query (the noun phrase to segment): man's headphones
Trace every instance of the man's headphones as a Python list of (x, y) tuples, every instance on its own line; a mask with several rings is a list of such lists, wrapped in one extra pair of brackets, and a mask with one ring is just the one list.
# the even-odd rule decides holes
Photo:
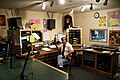
[(67, 37), (62, 37), (61, 40), (65, 39), (67, 42)]

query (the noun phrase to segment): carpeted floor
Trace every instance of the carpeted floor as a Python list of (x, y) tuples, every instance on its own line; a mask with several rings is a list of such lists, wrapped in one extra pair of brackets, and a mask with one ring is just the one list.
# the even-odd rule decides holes
[(72, 66), (72, 70), (71, 68), (72, 72), (71, 70), (72, 73), (69, 80), (113, 80), (110, 78), (106, 77), (99, 74), (97, 74), (93, 72), (87, 71), (80, 68), (82, 67), (76, 66)]
[[(74, 66), (76, 65), (73, 66), (72, 64), (72, 70), (71, 68), (72, 72), (71, 70), (72, 73), (69, 80), (113, 80), (109, 78), (95, 73), (84, 70), (79, 66)], [(9, 61), (8, 63), (6, 63), (2, 65), (0, 65), (0, 80), (18, 80), (20, 79), (16, 79), (19, 77), (21, 70), (23, 66), (22, 64), (22, 66), (20, 64), (19, 67), (21, 66), (22, 67), (20, 69), (10, 69)], [(43, 67), (41, 66), (39, 67), (39, 64), (39, 63), (34, 62), (35, 64), (28, 62), (27, 66), (28, 65), (29, 65), (27, 69), (29, 71), (31, 71), (33, 68), (33, 72), (34, 71), (41, 71), (41, 68), (40, 67)], [(31, 78), (30, 80), (41, 80), (39, 79), (43, 77), (39, 77), (38, 75), (35, 75), (35, 72), (34, 73), (34, 76), (33, 74), (34, 79)], [(20, 60), (12, 63), (15, 65), (15, 63), (18, 64), (18, 63)], [(14, 77), (18, 77), (15, 79), (10, 78), (14, 76)], [(49, 71), (48, 69), (47, 74)], [(44, 68), (45, 67), (42, 68), (43, 70)], [(48, 79), (51, 80), (51, 79), (52, 78)], [(38, 73), (40, 72), (36, 72)], [(59, 78), (58, 76), (57, 78)], [(43, 78), (42, 80), (44, 80)], [(23, 62), (22, 63), (23, 65)], [(39, 69), (36, 69), (37, 68)]]

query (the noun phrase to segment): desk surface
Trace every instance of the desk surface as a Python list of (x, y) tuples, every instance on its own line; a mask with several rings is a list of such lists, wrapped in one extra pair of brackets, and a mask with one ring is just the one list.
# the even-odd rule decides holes
[[(30, 59), (27, 64), (27, 66), (26, 66), (24, 75), (29, 75), (30, 72), (33, 72), (33, 76), (31, 75), (29, 76), (29, 80), (67, 80), (68, 78), (68, 73), (62, 71), (47, 64), (38, 60), (32, 59)], [(7, 63), (0, 65), (0, 80), (20, 80), (20, 76), (24, 63), (25, 59), (17, 59), (19, 60), (15, 60), (13, 63), (13, 66), (17, 66), (19, 62), (19, 65), (20, 63), (22, 67), (17, 69), (10, 69), (9, 64), (10, 63)]]
[(59, 50), (54, 48), (53, 47), (50, 51), (38, 50), (36, 49), (41, 55), (46, 54), (54, 53), (59, 52)]
[[(93, 50), (88, 49), (90, 50), (86, 49), (80, 48), (74, 48), (74, 51), (89, 51), (100, 54), (110, 54), (111, 56), (112, 52), (113, 51), (105, 51), (103, 50), (104, 51), (99, 51), (92, 49)], [(54, 49), (49, 50), (51, 51), (38, 50), (37, 50), (41, 55), (46, 54), (55, 53), (59, 52), (59, 50), (54, 48)]]

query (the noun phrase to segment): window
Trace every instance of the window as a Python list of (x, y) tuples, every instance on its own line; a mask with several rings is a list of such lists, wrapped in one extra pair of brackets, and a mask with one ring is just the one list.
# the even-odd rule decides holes
[(107, 29), (90, 29), (90, 41), (94, 41), (107, 42)]

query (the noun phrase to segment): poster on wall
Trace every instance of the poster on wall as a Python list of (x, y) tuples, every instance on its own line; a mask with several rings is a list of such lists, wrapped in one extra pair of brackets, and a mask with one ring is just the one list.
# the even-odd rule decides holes
[(99, 26), (106, 26), (106, 16), (100, 16), (99, 19)]
[(120, 30), (110, 30), (109, 33), (109, 44), (112, 45), (120, 45)]
[(108, 27), (118, 27), (119, 26), (120, 28), (120, 10), (116, 11), (108, 12), (107, 15), (107, 21)]
[(47, 19), (43, 19), (43, 32), (47, 32)]
[(5, 15), (0, 15), (0, 26), (6, 26), (5, 17)]
[(30, 19), (31, 29), (34, 30), (40, 30), (40, 19)]

